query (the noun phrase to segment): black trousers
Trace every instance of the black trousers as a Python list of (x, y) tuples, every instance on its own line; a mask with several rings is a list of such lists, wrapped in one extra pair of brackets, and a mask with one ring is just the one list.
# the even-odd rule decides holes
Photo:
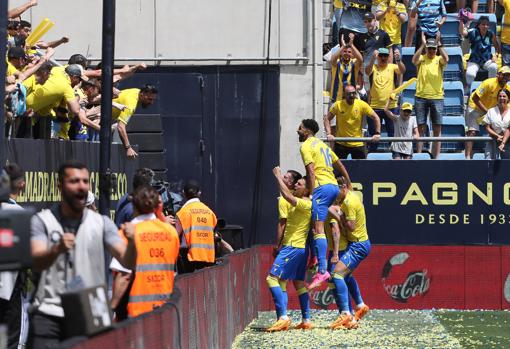
[(8, 336), (7, 349), (17, 349), (21, 330), (22, 312), (22, 286), (20, 280), (20, 276), (18, 275), (10, 300), (0, 299), (0, 323), (6, 324), (8, 328)]
[(64, 318), (51, 316), (40, 313), (34, 313), (31, 317), (29, 335), (27, 346), (30, 349), (46, 349), (59, 344), (59, 343), (65, 339), (65, 322)]
[(364, 146), (353, 147), (349, 147), (336, 143), (335, 142), (334, 150), (337, 156), (341, 159), (347, 159), (348, 155), (350, 154), (353, 160), (354, 159), (366, 159), (366, 147)]

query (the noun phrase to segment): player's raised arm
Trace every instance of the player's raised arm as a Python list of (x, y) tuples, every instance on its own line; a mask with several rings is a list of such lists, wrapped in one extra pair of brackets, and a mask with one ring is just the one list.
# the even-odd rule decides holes
[(292, 206), (296, 206), (297, 202), (297, 200), (287, 187), (283, 180), (281, 173), (280, 166), (275, 166), (277, 167), (273, 168), (273, 173), (277, 181), (278, 186), (283, 198), (289, 202)]

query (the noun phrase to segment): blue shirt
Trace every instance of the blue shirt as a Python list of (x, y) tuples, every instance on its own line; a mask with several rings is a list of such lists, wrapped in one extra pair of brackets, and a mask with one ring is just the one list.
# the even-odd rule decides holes
[(473, 28), (468, 30), (468, 38), (470, 42), (471, 47), (470, 48), (471, 52), (470, 53), (469, 62), (472, 62), (482, 66), (488, 61), (492, 58), (491, 47), (494, 33), (492, 31), (488, 30), (485, 36), (482, 36), (478, 28)]
[[(428, 37), (435, 36), (438, 30), (436, 22), (442, 19), (441, 18), (446, 16), (446, 11), (445, 6), (443, 0), (423, 0), (417, 8), (418, 12), (418, 17), (417, 24), (421, 31), (425, 33)], [(416, 7), (416, 1), (412, 1), (411, 9)]]
[(129, 199), (129, 195), (125, 194), (118, 202), (116, 209), (115, 219), (115, 223), (119, 229), (121, 225), (126, 222), (130, 222), (133, 218), (134, 208), (132, 203)]

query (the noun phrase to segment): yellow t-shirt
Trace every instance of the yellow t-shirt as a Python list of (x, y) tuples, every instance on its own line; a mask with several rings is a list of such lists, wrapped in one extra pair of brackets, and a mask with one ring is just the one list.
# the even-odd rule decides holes
[(339, 8), (339, 9), (343, 8), (343, 1), (341, 0), (334, 0), (334, 3), (333, 4), (335, 8)]
[[(349, 84), (356, 85), (357, 77), (359, 73), (359, 69), (356, 64), (357, 60), (353, 58), (348, 63), (344, 63), (340, 56), (336, 64), (331, 66), (331, 77), (330, 96), (334, 96), (336, 74), (338, 70), (338, 63), (340, 63), (340, 74), (338, 77), (338, 84), (337, 93), (335, 101), (340, 101), (343, 97), (343, 91), (344, 79)], [(344, 77), (344, 72), (346, 73)]]
[(10, 76), (15, 74), (18, 71), (16, 67), (9, 62), (7, 62), (6, 76)]
[(501, 43), (504, 44), (510, 44), (510, 0), (503, 0), (504, 13), (505, 13), (504, 19), (504, 23), (502, 24), (501, 35)]
[(368, 234), (366, 226), (366, 222), (365, 211), (363, 204), (360, 199), (360, 196), (356, 194), (351, 191), (349, 191), (341, 205), (341, 209), (344, 214), (347, 221), (355, 221), (355, 227), (354, 231), (347, 233), (347, 240), (351, 242), (355, 242), (368, 240)]
[(288, 217), (289, 210), (292, 208), (292, 205), (284, 198), (280, 196), (278, 199), (278, 207), (279, 219), (287, 219)]
[[(480, 99), (481, 103), (488, 109), (497, 106), (497, 96), (498, 92), (502, 89), (499, 84), (496, 77), (492, 78), (489, 78), (483, 81), (478, 87), (471, 95), (469, 99), (469, 107), (478, 111), (481, 112), (481, 111), (476, 105), (473, 101), (474, 94), (477, 94)], [(506, 83), (504, 89), (510, 91), (510, 87)]]
[[(380, 21), (380, 28), (387, 32), (391, 40), (393, 45), (401, 44), (401, 28), (402, 24), (398, 18), (398, 13), (404, 13), (407, 17), (406, 10), (407, 12), (405, 5), (401, 3), (397, 3), (395, 7), (395, 11), (387, 12)], [(387, 7), (386, 3), (383, 2), (379, 4), (378, 10), (385, 11)]]
[(48, 110), (58, 106), (63, 99), (65, 103), (76, 99), (74, 90), (71, 85), (70, 79), (67, 75), (63, 75), (56, 71), (54, 74), (53, 70), (56, 68), (53, 68), (50, 76), (46, 82), (42, 85), (37, 85), (33, 92), (27, 96), (26, 105), (27, 103), (27, 108), (30, 108), (42, 115), (48, 115)]
[(25, 86), (26, 90), (26, 95), (28, 95), (32, 93), (35, 89), (38, 86), (35, 78), (35, 74), (32, 74), (32, 75), (23, 81), (22, 84)]
[(333, 165), (338, 159), (337, 155), (322, 141), (314, 137), (309, 137), (302, 145), (300, 149), (301, 156), (304, 164), (306, 166), (311, 163), (314, 163), (315, 179), (314, 188), (327, 184), (333, 184), (337, 185), (337, 182), (334, 173)]
[(118, 98), (117, 98), (112, 101), (123, 105), (127, 108), (122, 111), (116, 108), (112, 108), (112, 119), (118, 121), (122, 122), (127, 125), (131, 117), (134, 113), (137, 107), (139, 97), (140, 89), (134, 88), (129, 89), (121, 90)]
[[(332, 227), (333, 224), (339, 225), (338, 221), (333, 218), (329, 215), (328, 216), (324, 225), (325, 232), (328, 243), (328, 249), (329, 251), (333, 251)], [(340, 233), (340, 236), (338, 250), (339, 252), (344, 250), (347, 248), (348, 242), (347, 238), (345, 234)]]
[(308, 199), (297, 198), (297, 203), (295, 207), (291, 205), (288, 213), (282, 246), (290, 246), (300, 248), (305, 248), (307, 238), (311, 222), (311, 214), (312, 202)]
[(435, 56), (431, 59), (424, 55), (419, 58), (419, 64), (417, 68), (418, 72), (417, 76), (418, 78), (415, 97), (418, 97), (428, 99), (441, 99), (444, 97), (443, 84), (443, 71), (446, 64), (440, 56)]
[[(336, 116), (336, 137), (362, 137), (362, 124), (363, 116), (374, 113), (373, 109), (365, 102), (359, 99), (355, 99), (353, 104), (349, 105), (346, 100), (336, 101), (330, 109), (330, 112)], [(337, 142), (340, 144), (350, 147), (354, 147), (363, 146), (363, 142)]]
[[(373, 65), (371, 77), (370, 102), (370, 107), (377, 109), (385, 109), (386, 102), (389, 98), (391, 93), (395, 88), (395, 80), (394, 82), (395, 73), (400, 73), (399, 67), (395, 64), (387, 64), (387, 66), (383, 68), (379, 68), (377, 65)], [(397, 104), (397, 100), (393, 100), (388, 107), (392, 108), (396, 108)]]

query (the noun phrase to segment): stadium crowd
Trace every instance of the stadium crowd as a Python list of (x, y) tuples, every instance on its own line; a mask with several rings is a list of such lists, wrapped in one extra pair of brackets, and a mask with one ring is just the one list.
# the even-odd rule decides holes
[[(332, 42), (325, 44), (325, 59), (331, 68), (331, 75), (325, 93), (330, 99), (328, 111), (324, 117), (324, 127), (331, 146), (340, 158), (365, 159), (413, 159), (413, 154), (427, 152), (435, 159), (509, 158), (506, 142), (510, 120), (503, 100), (510, 78), (510, 31), (507, 19), (501, 18), (503, 12), (510, 7), (510, 0), (471, 1), (468, 5), (465, 1), (425, 0), (412, 1), (380, 0), (335, 0), (331, 21), (333, 25)], [(433, 142), (429, 150), (426, 142), (379, 142), (380, 135), (394, 137), (418, 138), (424, 136), (444, 137), (489, 136), (494, 140), (485, 146), (468, 141), (455, 143)], [(332, 142), (334, 137), (364, 137), (372, 137), (371, 142)]]

